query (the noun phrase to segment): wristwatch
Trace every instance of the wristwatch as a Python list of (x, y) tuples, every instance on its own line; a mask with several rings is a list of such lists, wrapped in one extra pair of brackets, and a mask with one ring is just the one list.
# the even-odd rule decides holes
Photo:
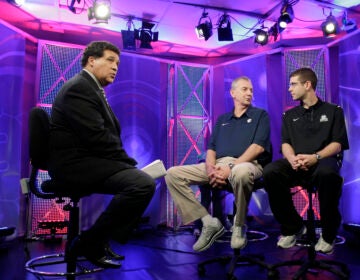
[(321, 159), (321, 156), (317, 153), (315, 153), (316, 159), (319, 160)]
[(228, 165), (231, 171), (231, 169), (236, 165), (233, 163), (229, 163)]

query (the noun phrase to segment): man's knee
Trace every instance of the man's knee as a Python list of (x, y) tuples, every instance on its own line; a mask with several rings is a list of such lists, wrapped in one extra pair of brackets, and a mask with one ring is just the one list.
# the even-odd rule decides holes
[(167, 184), (170, 182), (172, 182), (174, 180), (179, 179), (178, 171), (178, 167), (176, 166), (172, 167), (170, 167), (167, 171), (167, 173), (165, 177), (165, 180)]
[(154, 194), (156, 187), (156, 183), (154, 179), (149, 176), (147, 176), (143, 178), (141, 183), (140, 186), (141, 190), (143, 193), (148, 195), (151, 196)]

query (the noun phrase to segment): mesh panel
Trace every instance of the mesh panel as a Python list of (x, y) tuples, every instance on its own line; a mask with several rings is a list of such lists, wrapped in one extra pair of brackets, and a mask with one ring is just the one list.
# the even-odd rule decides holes
[[(53, 199), (46, 199), (38, 198), (32, 194), (31, 201), (31, 222), (28, 237), (48, 235), (57, 234), (66, 234), (67, 230), (66, 225), (69, 219), (69, 212), (63, 210), (64, 205), (68, 203), (70, 199), (64, 199), (64, 203), (58, 203)], [(39, 171), (38, 175), (37, 180), (39, 186), (42, 182), (51, 179), (46, 171)]]
[(81, 70), (80, 61), (82, 49), (80, 48), (68, 47), (56, 45), (46, 44), (41, 44), (41, 59), (40, 74), (39, 99), (38, 103), (51, 104), (53, 101), (57, 93), (65, 82)]
[[(208, 132), (206, 128), (210, 118), (207, 101), (207, 94), (206, 87), (208, 82), (209, 68), (179, 65), (175, 65), (177, 71), (173, 71), (172, 64), (169, 68), (169, 75), (170, 77), (168, 87), (174, 90), (168, 95), (169, 129), (169, 143), (168, 156), (170, 165), (180, 165), (193, 164), (198, 162), (198, 155), (205, 151)], [(167, 209), (167, 221), (169, 226), (178, 227), (181, 223), (181, 219), (174, 206), (171, 196), (169, 194)], [(192, 186), (192, 189), (198, 199), (200, 194), (197, 186)], [(176, 130), (172, 131), (175, 123)], [(177, 73), (177, 75), (172, 74)]]
[[(297, 187), (292, 188), (293, 199), (295, 207), (298, 213), (306, 220), (307, 220), (307, 211), (309, 202), (308, 199), (308, 194), (306, 190), (299, 186), (295, 186)], [(314, 193), (312, 202), (313, 204), (314, 216), (316, 220), (320, 220), (320, 217), (319, 202), (317, 197)]]
[[(317, 94), (322, 100), (326, 100), (325, 76), (324, 53), (324, 49), (306, 50), (300, 50), (284, 51), (285, 59), (286, 77), (289, 77), (292, 72), (299, 68), (304, 67), (308, 67), (314, 70), (317, 75), (318, 79), (318, 83), (316, 89)], [(293, 101), (291, 96), (286, 90), (286, 107), (292, 107), (298, 105), (298, 101)], [(288, 83), (287, 86), (288, 89)]]

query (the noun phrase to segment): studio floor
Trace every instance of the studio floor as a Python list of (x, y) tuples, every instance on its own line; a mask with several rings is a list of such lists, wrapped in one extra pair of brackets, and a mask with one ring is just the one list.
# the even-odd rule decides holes
[[(182, 228), (177, 231), (166, 228), (160, 228), (156, 229), (145, 226), (137, 230), (129, 242), (124, 245), (113, 243), (111, 248), (125, 256), (121, 269), (107, 269), (97, 273), (79, 276), (75, 279), (84, 279), (105, 280), (109, 279), (136, 280), (148, 280), (152, 279), (161, 280), (208, 279), (227, 279), (228, 264), (211, 264), (206, 266), (205, 274), (201, 276), (198, 273), (198, 263), (216, 256), (233, 254), (229, 243), (230, 232), (226, 233), (224, 237), (205, 252), (197, 253), (192, 250), (192, 245), (195, 240), (191, 228)], [(64, 248), (64, 240), (43, 239), (27, 241), (19, 238), (1, 245), (0, 254), (0, 278), (6, 280), (61, 279), (65, 279), (60, 277), (48, 277), (38, 278), (24, 269), (27, 259), (46, 254), (61, 252)], [(254, 229), (268, 233), (268, 238), (260, 241), (249, 241), (247, 246), (240, 254), (263, 254), (266, 263), (272, 264), (286, 260), (307, 257), (307, 247), (299, 246), (286, 250), (275, 247), (279, 233), (279, 229), (259, 228)], [(335, 252), (330, 256), (317, 255), (317, 259), (330, 259), (345, 262), (352, 274), (349, 279), (360, 280), (360, 243), (358, 235), (341, 229), (340, 234), (346, 241), (335, 246)], [(254, 280), (268, 279), (267, 270), (255, 265), (243, 264), (237, 267), (234, 273), (235, 279)], [(331, 273), (318, 269), (307, 274), (300, 279), (330, 280), (339, 278)], [(279, 268), (279, 279), (284, 280), (291, 279), (299, 266)]]

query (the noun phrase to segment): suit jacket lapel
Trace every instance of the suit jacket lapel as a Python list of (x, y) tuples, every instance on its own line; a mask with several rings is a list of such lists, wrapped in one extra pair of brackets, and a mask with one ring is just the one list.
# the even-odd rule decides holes
[(97, 93), (100, 97), (102, 103), (105, 108), (105, 110), (109, 118), (120, 134), (120, 128), (119, 123), (116, 117), (106, 99), (105, 94), (102, 88), (97, 91)]

